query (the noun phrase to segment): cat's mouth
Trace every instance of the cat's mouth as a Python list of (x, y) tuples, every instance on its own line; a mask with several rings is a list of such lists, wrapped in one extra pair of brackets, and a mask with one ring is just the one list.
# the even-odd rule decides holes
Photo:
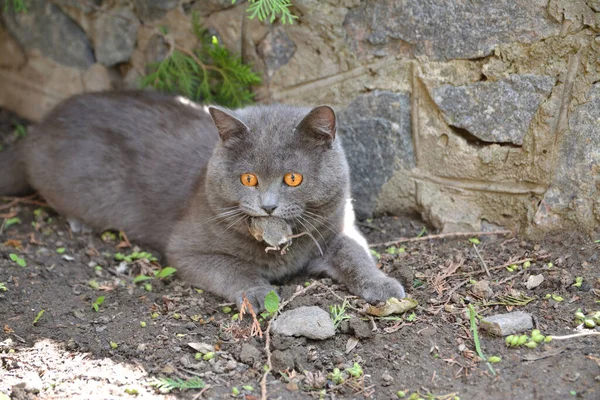
[(270, 246), (276, 247), (286, 243), (290, 240), (290, 236), (292, 236), (292, 230), (290, 225), (285, 219), (277, 217), (252, 217), (249, 226), (249, 231), (251, 234), (257, 241), (266, 243)]

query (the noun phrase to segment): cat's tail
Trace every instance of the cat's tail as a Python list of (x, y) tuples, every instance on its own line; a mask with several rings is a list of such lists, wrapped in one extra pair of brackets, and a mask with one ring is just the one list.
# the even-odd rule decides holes
[(21, 145), (17, 144), (16, 146), (13, 146), (0, 152), (0, 196), (17, 196), (27, 194), (33, 192), (33, 190), (27, 181), (25, 169), (21, 157)]

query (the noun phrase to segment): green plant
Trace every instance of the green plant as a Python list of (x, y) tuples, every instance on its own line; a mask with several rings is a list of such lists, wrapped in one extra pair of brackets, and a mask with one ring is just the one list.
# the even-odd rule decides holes
[(0, 291), (6, 292), (7, 290), (8, 292), (8, 289), (5, 283), (4, 282), (0, 282)]
[(13, 225), (17, 224), (21, 224), (22, 220), (18, 217), (13, 217), (15, 218), (10, 218), (6, 219), (4, 223), (4, 227), (7, 228)]
[[(155, 279), (163, 280), (172, 275), (176, 272), (176, 269), (172, 267), (168, 266), (165, 267), (155, 272), (154, 271), (154, 276), (140, 275), (139, 275), (134, 278), (133, 283), (138, 283), (150, 280)], [(149, 291), (152, 291), (151, 290), (145, 289)]]
[[(146, 87), (150, 86), (161, 91), (181, 94), (194, 101), (213, 103), (232, 108), (244, 106), (253, 102), (254, 94), (250, 89), (250, 85), (259, 84), (262, 80), (252, 71), (250, 66), (243, 63), (240, 57), (229, 52), (227, 48), (220, 44), (217, 38), (211, 35), (200, 25), (198, 16), (193, 13), (192, 20), (194, 33), (202, 45), (198, 48), (190, 51), (178, 45), (171, 40), (166, 40), (172, 45), (167, 57), (161, 61), (147, 65), (151, 72), (142, 79), (141, 86)], [(168, 35), (161, 31), (164, 36)]]
[(194, 378), (186, 380), (183, 380), (179, 378), (171, 379), (172, 378), (160, 377), (162, 378), (157, 378), (150, 382), (150, 385), (157, 388), (161, 393), (168, 393), (175, 389), (183, 390), (188, 389), (201, 389), (205, 387), (205, 383), (199, 378)]
[(97, 312), (99, 312), (99, 306), (103, 304), (105, 297), (103, 296), (99, 296), (92, 304), (92, 308)]
[(15, 126), (14, 133), (15, 137), (19, 139), (25, 137), (27, 133), (26, 127), (19, 123), (18, 122)]
[(26, 260), (20, 257), (17, 254), (11, 253), (10, 252), (9, 257), (12, 261), (17, 263), (20, 267), (26, 267)]
[(266, 311), (260, 314), (263, 319), (270, 318), (272, 316), (279, 310), (280, 302), (279, 296), (277, 294), (273, 289), (265, 297), (265, 301), (264, 305)]
[(43, 309), (39, 311), (33, 321), (32, 325), (35, 325), (40, 319), (43, 315), (45, 311)]
[(354, 362), (353, 366), (349, 368), (346, 368), (346, 370), (351, 376), (356, 378), (361, 377), (364, 373), (362, 367), (356, 362)]
[(11, 8), (12, 8), (14, 12), (27, 12), (28, 8), (27, 3), (23, 0), (7, 0), (5, 3), (4, 7), (4, 11), (6, 12)]
[[(470, 329), (472, 333), (476, 351), (482, 361), (487, 361), (487, 359), (481, 350), (481, 346), (479, 338), (477, 325), (476, 318), (477, 314), (472, 304), (468, 304), (468, 311), (470, 323)], [(493, 376), (497, 376), (495, 371), (489, 362), (487, 364), (489, 369)]]
[(329, 307), (331, 317), (333, 321), (334, 327), (337, 330), (342, 322), (345, 320), (349, 320), (350, 316), (346, 314), (346, 309), (348, 305), (347, 300), (343, 301), (342, 305), (333, 305)]
[(334, 368), (332, 372), (328, 374), (328, 379), (332, 380), (333, 383), (337, 385), (341, 384), (345, 382), (345, 377), (343, 372), (338, 368)]
[[(291, 6), (291, 0), (249, 0), (249, 4), (246, 11), (249, 13), (248, 18), (251, 19), (257, 18), (262, 21), (269, 19), (270, 24), (274, 22), (278, 15), (281, 15), (281, 22), (284, 24), (288, 23), (293, 25), (293, 20), (299, 18), (292, 14), (289, 9)], [(237, 0), (232, 0), (233, 5)]]
[(159, 260), (158, 259), (158, 258), (152, 255), (151, 253), (147, 252), (133, 252), (128, 255), (125, 255), (119, 252), (114, 255), (114, 259), (117, 261), (121, 261), (132, 262), (136, 260), (143, 259), (154, 262)]

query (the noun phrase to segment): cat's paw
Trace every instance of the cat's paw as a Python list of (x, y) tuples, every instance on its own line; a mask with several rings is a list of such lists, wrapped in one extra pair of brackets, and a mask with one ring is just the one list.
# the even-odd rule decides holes
[(262, 285), (249, 288), (242, 290), (236, 293), (236, 302), (238, 309), (240, 309), (245, 295), (252, 306), (255, 313), (258, 313), (265, 310), (264, 304), (266, 295), (270, 292), (275, 290), (275, 288), (269, 285)]
[(396, 279), (385, 276), (379, 276), (370, 279), (362, 284), (361, 293), (356, 293), (361, 297), (368, 302), (374, 304), (387, 300), (392, 297), (399, 299), (405, 298), (405, 292), (404, 288)]

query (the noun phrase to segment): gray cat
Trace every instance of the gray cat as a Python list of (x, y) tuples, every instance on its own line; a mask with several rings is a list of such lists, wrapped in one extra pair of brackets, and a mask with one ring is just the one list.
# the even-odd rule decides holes
[[(155, 247), (166, 255), (169, 263), (177, 268), (179, 276), (191, 284), (240, 304), (245, 296), (257, 310), (263, 308), (265, 295), (274, 288), (269, 284), (302, 271), (312, 274), (325, 274), (346, 285), (351, 292), (372, 303), (405, 295), (402, 285), (377, 269), (364, 239), (354, 226), (354, 214), (350, 204), (348, 167), (340, 141), (336, 136), (336, 116), (327, 105), (309, 109), (277, 105), (250, 107), (233, 111), (214, 107), (204, 108), (182, 98), (138, 91), (87, 94), (74, 97), (61, 104), (28, 134), (15, 151), (0, 153), (0, 195), (17, 195), (36, 189), (51, 206), (70, 221), (75, 228), (78, 221), (98, 231), (113, 228), (123, 230), (133, 239)], [(266, 242), (251, 229), (257, 226), (265, 232)], [(277, 237), (281, 230), (282, 241), (274, 244), (272, 237)]]

